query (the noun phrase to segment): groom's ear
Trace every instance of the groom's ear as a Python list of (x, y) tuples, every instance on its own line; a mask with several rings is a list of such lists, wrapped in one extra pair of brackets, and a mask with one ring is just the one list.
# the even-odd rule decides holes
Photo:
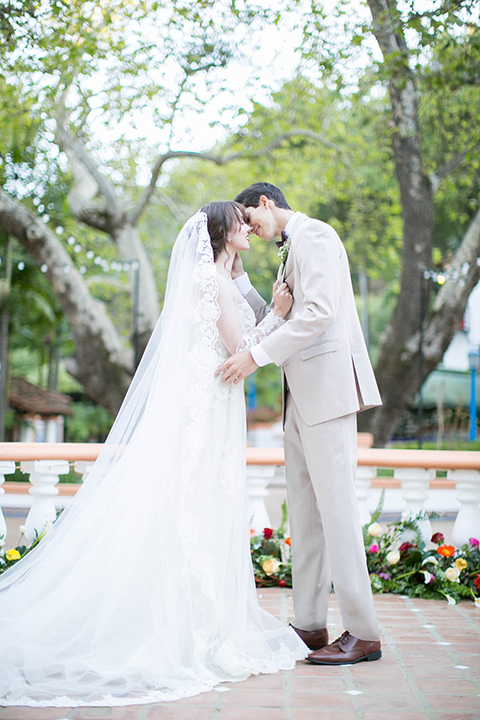
[(259, 198), (259, 206), (261, 206), (265, 208), (268, 208), (269, 206), (269, 197), (268, 199), (265, 195), (261, 195)]

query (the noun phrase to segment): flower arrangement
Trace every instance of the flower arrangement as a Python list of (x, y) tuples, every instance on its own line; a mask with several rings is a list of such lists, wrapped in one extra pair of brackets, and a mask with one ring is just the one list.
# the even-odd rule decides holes
[(377, 521), (383, 508), (384, 491), (378, 506), (372, 517), (372, 523), (363, 527), (367, 563), (373, 591), (381, 593), (391, 592), (430, 599), (443, 599), (454, 605), (462, 598), (473, 599), (476, 605), (480, 608), (480, 558), (479, 539), (473, 538), (459, 550), (452, 546), (445, 544), (444, 536), (440, 533), (435, 533), (430, 540), (438, 547), (427, 551), (417, 523), (427, 517), (424, 513), (389, 524), (383, 529)]
[[(41, 534), (37, 536), (33, 542), (28, 546), (22, 544), (5, 552), (1, 551), (1, 547), (4, 543), (3, 538), (4, 537), (0, 536), (0, 575), (7, 570), (22, 558), (36, 546), (52, 526), (51, 522), (47, 521)], [(25, 526), (20, 526), (21, 536), (22, 538), (24, 534)]]
[(257, 535), (251, 530), (251, 552), (256, 584), (259, 587), (277, 586), (292, 587), (291, 566), (290, 539), (286, 534), (287, 511), (286, 502), (282, 503), (282, 522), (277, 531), (266, 527), (261, 535)]
[[(480, 540), (471, 537), (468, 543), (458, 550), (454, 546), (446, 545), (442, 533), (435, 533), (430, 540), (437, 547), (427, 551), (417, 523), (427, 517), (424, 513), (382, 526), (378, 521), (383, 507), (384, 495), (383, 491), (379, 503), (369, 524), (364, 526), (363, 531), (366, 556), (373, 592), (401, 594), (430, 599), (445, 600), (450, 604), (456, 604), (461, 598), (472, 599), (480, 609)], [(286, 534), (287, 509), (285, 502), (282, 507), (283, 516), (281, 526), (277, 531), (266, 527), (261, 535), (252, 534), (251, 541), (252, 559), (257, 587), (272, 586), (291, 587), (292, 578), (291, 567), (290, 539)]]

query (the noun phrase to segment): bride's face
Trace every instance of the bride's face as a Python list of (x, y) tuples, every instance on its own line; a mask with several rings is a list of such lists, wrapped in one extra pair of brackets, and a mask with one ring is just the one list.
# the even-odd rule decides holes
[(228, 237), (230, 240), (227, 245), (229, 251), (237, 252), (239, 251), (248, 250), (250, 246), (249, 235), (252, 231), (252, 228), (242, 220), (235, 224), (235, 226), (229, 231)]

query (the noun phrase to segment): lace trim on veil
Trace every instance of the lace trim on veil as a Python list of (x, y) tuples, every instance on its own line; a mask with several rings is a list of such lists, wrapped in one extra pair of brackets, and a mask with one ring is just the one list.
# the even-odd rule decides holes
[(185, 429), (183, 441), (184, 452), (181, 470), (181, 486), (182, 490), (181, 521), (185, 555), (189, 559), (192, 572), (201, 582), (204, 593), (210, 597), (214, 597), (212, 557), (200, 549), (198, 520), (196, 516), (187, 509), (189, 493), (194, 484), (193, 473), (197, 465), (199, 453), (204, 444), (204, 431), (210, 400), (210, 391), (214, 382), (218, 359), (215, 348), (219, 337), (217, 322), (220, 316), (220, 308), (218, 302), (218, 287), (212, 249), (207, 228), (207, 215), (199, 213), (200, 232), (197, 248), (199, 259), (194, 270), (193, 280), (198, 289), (198, 299), (192, 309), (192, 317), (198, 329), (197, 341), (187, 356), (186, 369), (190, 384), (188, 413), (189, 423)]

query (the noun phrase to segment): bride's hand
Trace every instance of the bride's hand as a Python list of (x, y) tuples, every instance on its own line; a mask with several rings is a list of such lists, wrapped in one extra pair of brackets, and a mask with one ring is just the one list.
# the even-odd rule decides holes
[(293, 302), (293, 297), (286, 283), (279, 284), (278, 279), (273, 286), (273, 293), (274, 313), (276, 316), (284, 318), (291, 309)]

